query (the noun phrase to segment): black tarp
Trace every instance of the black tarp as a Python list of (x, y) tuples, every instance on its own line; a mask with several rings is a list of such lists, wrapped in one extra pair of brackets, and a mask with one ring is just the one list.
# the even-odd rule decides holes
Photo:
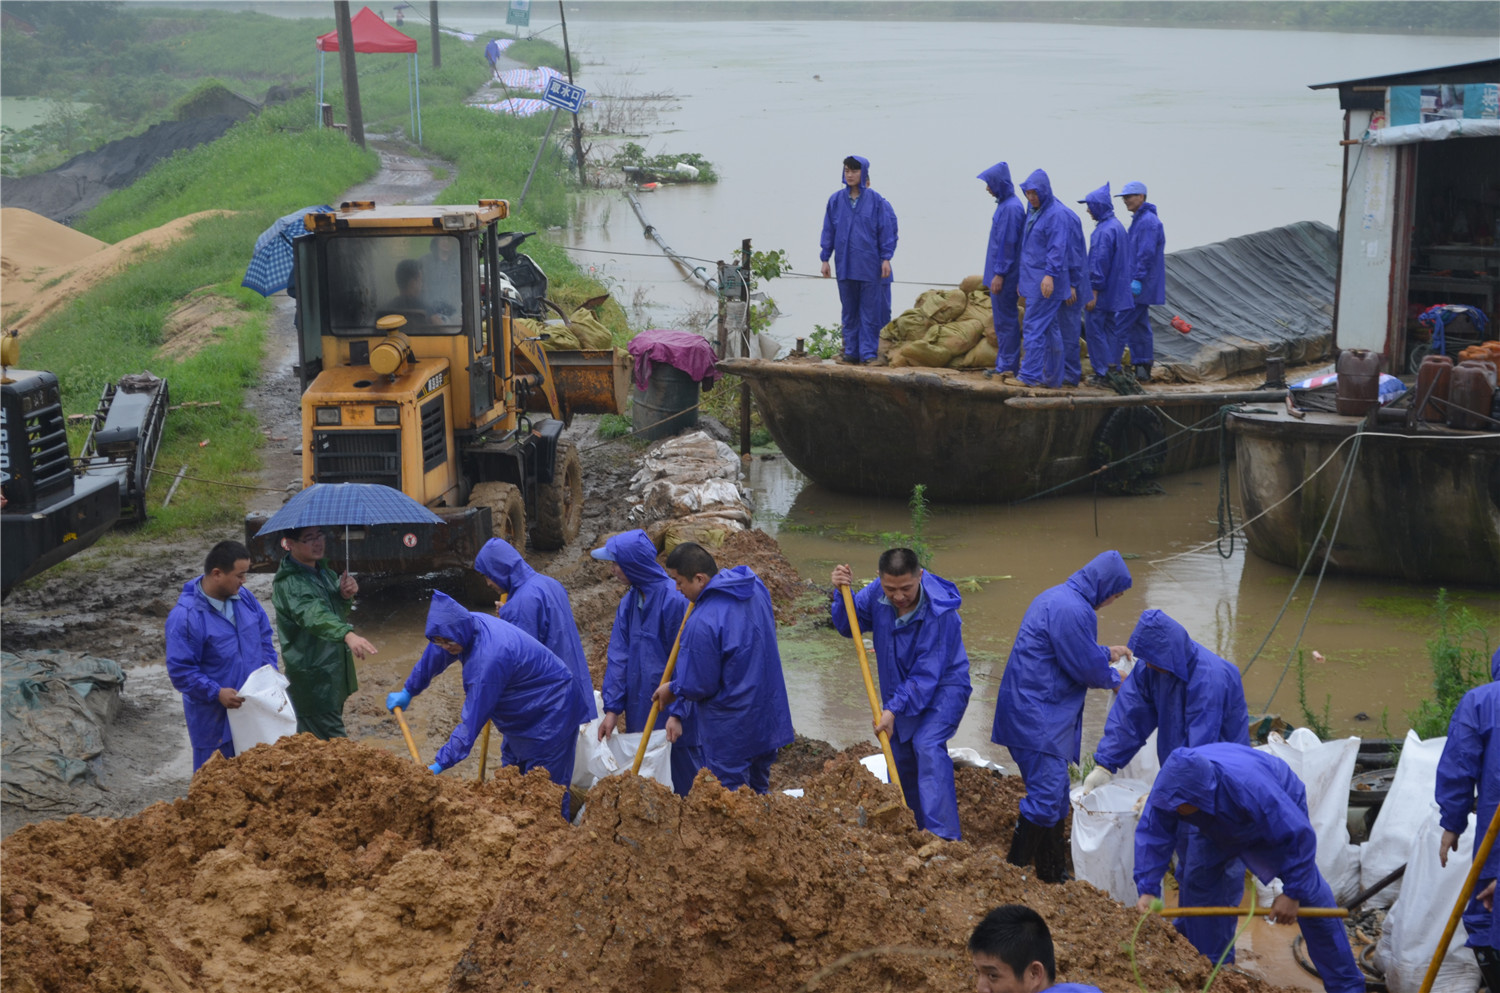
[(113, 660), (58, 650), (37, 650), (0, 654), (0, 707), (3, 711), (0, 738), (3, 743), (3, 775), (0, 779), (0, 798), (33, 811), (78, 810), (80, 801), (75, 787), (95, 781), (90, 762), (104, 751), (104, 729), (118, 713), (125, 674)]
[[(1320, 222), (1300, 222), (1215, 243), (1173, 252), (1166, 256), (1166, 304), (1151, 308), (1156, 374), (1187, 382), (1214, 381), (1263, 368), (1268, 354), (1282, 356), (1289, 365), (1318, 361), (1330, 354), (1338, 251), (1336, 231)], [(1182, 316), (1193, 328), (1187, 336), (1170, 327), (1174, 316)]]

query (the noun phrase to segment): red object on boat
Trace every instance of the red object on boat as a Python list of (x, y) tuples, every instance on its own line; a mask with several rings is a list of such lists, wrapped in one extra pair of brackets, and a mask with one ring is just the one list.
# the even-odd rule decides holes
[(1185, 335), (1191, 331), (1192, 327), (1186, 320), (1179, 316), (1174, 316), (1171, 322), (1171, 326), (1176, 330)]
[(638, 189), (644, 191), (654, 191), (658, 189), (660, 184), (657, 182), (651, 182), (638, 185)]

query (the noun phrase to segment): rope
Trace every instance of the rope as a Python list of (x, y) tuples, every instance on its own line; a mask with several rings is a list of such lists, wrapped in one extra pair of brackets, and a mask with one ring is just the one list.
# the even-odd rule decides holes
[[(585, 248), (570, 246), (564, 246), (568, 252), (580, 252), (592, 254), (659, 259), (665, 257), (660, 253), (646, 253)], [(952, 282), (929, 282), (910, 280), (891, 280), (893, 284), (926, 286), (932, 288), (941, 287), (955, 287), (959, 284)], [(813, 279), (824, 279), (820, 274), (787, 271), (782, 273), (782, 277)], [(718, 260), (696, 257), (676, 252), (680, 258), (709, 265), (717, 265)]]

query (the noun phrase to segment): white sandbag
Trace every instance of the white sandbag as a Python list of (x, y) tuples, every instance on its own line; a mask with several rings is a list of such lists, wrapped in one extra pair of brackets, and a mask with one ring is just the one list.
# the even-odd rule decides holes
[[(1361, 846), (1361, 887), (1370, 887), (1406, 862), (1411, 840), (1424, 823), (1435, 792), (1437, 765), (1446, 741), (1446, 736), (1423, 741), (1412, 731), (1408, 731), (1393, 780), (1367, 842)], [(1405, 882), (1399, 880), (1366, 901), (1365, 907), (1388, 907), (1397, 899)]]
[(1085, 795), (1081, 788), (1073, 790), (1071, 796), (1072, 811), (1071, 848), (1076, 878), (1089, 882), (1123, 904), (1133, 905), (1140, 894), (1134, 882), (1134, 837), (1140, 814), (1136, 807), (1138, 800), (1149, 792), (1150, 785), (1140, 780), (1116, 778)]
[[(629, 773), (642, 737), (640, 733), (621, 733), (617, 731), (601, 742), (596, 736), (590, 741), (586, 758), (587, 768), (594, 781), (625, 773)], [(673, 785), (671, 767), (671, 745), (664, 730), (655, 730), (652, 734), (638, 774), (658, 781), (670, 789)]]
[(716, 478), (693, 482), (685, 482), (678, 479), (665, 478), (652, 481), (641, 490), (647, 516), (654, 518), (678, 517), (716, 507), (735, 508), (746, 507), (747, 501), (737, 482)]
[[(1385, 918), (1379, 942), (1373, 954), (1375, 962), (1384, 972), (1389, 993), (1418, 993), (1463, 883), (1471, 867), (1475, 824), (1472, 813), (1456, 851), (1449, 854), (1446, 869), (1439, 862), (1438, 847), (1442, 832), (1437, 807), (1430, 800), (1422, 806), (1423, 823), (1410, 842), (1400, 896)], [(1431, 993), (1472, 993), (1480, 986), (1480, 971), (1472, 950), (1464, 946), (1468, 937), (1461, 922), (1457, 927), (1434, 982)]]
[(886, 762), (883, 752), (878, 752), (860, 759), (861, 764), (883, 783), (890, 783)]
[(234, 751), (238, 755), (261, 743), (273, 743), (283, 737), (297, 734), (297, 717), (286, 691), (288, 679), (272, 665), (265, 665), (252, 672), (238, 692), (245, 702), (238, 708), (227, 710)]
[(595, 712), (599, 715), (588, 723), (580, 725), (578, 738), (575, 749), (575, 757), (571, 788), (580, 791), (586, 791), (594, 784), (595, 778), (588, 768), (588, 755), (598, 736), (598, 728), (602, 722), (605, 711), (600, 690), (594, 690)]
[(955, 767), (969, 767), (983, 769), (1004, 774), (1005, 770), (1003, 766), (991, 760), (983, 758), (975, 749), (964, 747), (948, 747), (948, 754)]
[(1297, 728), (1287, 738), (1272, 732), (1268, 744), (1257, 749), (1272, 754), (1287, 762), (1305, 785), (1309, 815), (1317, 840), (1316, 866), (1329, 884), (1337, 901), (1342, 904), (1360, 891), (1360, 848), (1350, 843), (1347, 824), (1349, 791), (1360, 739), (1353, 737), (1323, 742), (1309, 729)]
[(1160, 770), (1160, 762), (1157, 749), (1157, 731), (1153, 730), (1146, 741), (1129, 762), (1118, 771), (1116, 778), (1138, 780), (1149, 785), (1154, 783), (1156, 777)]

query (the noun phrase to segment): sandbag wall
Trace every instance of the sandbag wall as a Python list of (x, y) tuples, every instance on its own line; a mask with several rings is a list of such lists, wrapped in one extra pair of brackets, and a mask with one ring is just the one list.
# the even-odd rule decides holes
[(931, 289), (920, 294), (913, 305), (881, 329), (877, 363), (895, 366), (913, 366), (986, 369), (994, 366), (997, 355), (997, 345), (989, 293), (980, 276), (969, 276), (954, 290)]

